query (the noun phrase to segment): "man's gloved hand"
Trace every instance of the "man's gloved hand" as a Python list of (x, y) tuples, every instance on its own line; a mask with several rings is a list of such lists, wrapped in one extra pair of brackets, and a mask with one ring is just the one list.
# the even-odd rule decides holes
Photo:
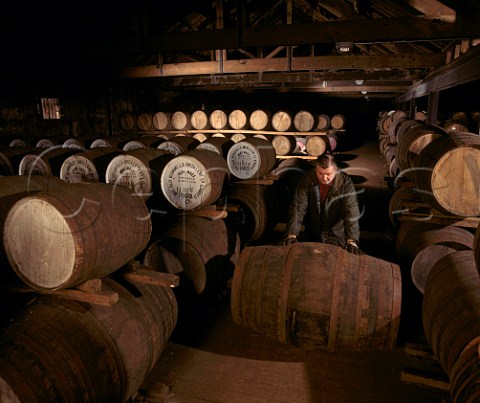
[(281, 239), (280, 245), (283, 246), (289, 245), (297, 242), (297, 237), (294, 235), (289, 235), (282, 240)]
[(364, 255), (364, 253), (363, 251), (359, 249), (357, 242), (354, 240), (348, 239), (346, 245), (346, 250), (350, 253), (357, 255)]

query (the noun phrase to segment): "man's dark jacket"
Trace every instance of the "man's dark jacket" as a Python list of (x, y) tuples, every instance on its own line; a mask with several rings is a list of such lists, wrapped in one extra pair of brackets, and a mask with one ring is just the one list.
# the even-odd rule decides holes
[(289, 219), (286, 230), (286, 234), (299, 235), (303, 223), (305, 227), (304, 231), (308, 241), (328, 243), (344, 247), (347, 239), (352, 239), (358, 242), (360, 236), (359, 221), (360, 215), (356, 190), (350, 177), (342, 171), (337, 171), (326, 198), (324, 209), (321, 205), (320, 188), (315, 173), (315, 169), (311, 169), (305, 175), (297, 186), (294, 197), (289, 208)]

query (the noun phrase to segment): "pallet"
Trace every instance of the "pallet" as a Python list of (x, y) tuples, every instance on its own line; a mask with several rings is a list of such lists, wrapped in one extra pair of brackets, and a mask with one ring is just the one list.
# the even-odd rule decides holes
[(405, 368), (401, 370), (400, 377), (402, 382), (417, 384), (427, 387), (442, 390), (448, 392), (450, 391), (449, 379), (442, 369), (436, 358), (431, 350), (428, 346), (422, 344), (406, 343), (404, 349), (404, 354), (405, 354), (416, 359), (414, 367)]
[(402, 203), (403, 210), (398, 215), (397, 219), (400, 221), (424, 221), (430, 223), (455, 226), (470, 228), (477, 228), (480, 222), (480, 217), (465, 217), (446, 214), (432, 207), (426, 203), (415, 201), (410, 201), (404, 200)]

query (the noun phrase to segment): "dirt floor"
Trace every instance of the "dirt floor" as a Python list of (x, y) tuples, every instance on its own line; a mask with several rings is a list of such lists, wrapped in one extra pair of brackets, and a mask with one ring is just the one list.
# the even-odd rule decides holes
[(144, 383), (137, 401), (178, 402), (250, 402), (381, 403), (431, 403), (449, 402), (447, 379), (435, 360), (424, 349), (426, 344), (421, 321), (421, 295), (412, 284), (409, 267), (403, 267), (394, 254), (395, 229), (389, 219), (388, 204), (392, 191), (384, 158), (380, 153), (376, 141), (370, 141), (360, 147), (338, 153), (337, 158), (341, 167), (351, 175), (359, 192), (359, 201), (364, 213), (361, 220), (361, 248), (368, 254), (400, 265), (402, 274), (402, 310), (400, 328), (396, 347), (389, 351), (355, 352), (341, 352), (308, 351), (260, 335), (235, 323), (230, 312), (230, 295), (228, 289), (221, 294), (180, 307), (178, 324), (154, 369)]

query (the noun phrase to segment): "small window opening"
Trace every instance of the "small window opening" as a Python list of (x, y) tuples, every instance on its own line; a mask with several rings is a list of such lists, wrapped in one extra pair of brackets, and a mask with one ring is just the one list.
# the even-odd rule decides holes
[(57, 120), (62, 118), (60, 100), (57, 98), (40, 98), (40, 103), (38, 106), (40, 114), (44, 120), (53, 120), (51, 119)]

